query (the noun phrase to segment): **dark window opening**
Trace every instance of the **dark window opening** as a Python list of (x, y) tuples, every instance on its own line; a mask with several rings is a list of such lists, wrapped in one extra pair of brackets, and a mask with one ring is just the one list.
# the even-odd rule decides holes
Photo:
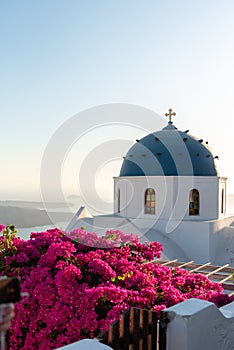
[(222, 189), (221, 202), (221, 213), (224, 213), (224, 189)]
[(200, 211), (200, 200), (199, 191), (197, 189), (193, 189), (190, 191), (189, 202), (189, 215), (191, 216), (195, 215), (199, 215)]
[(118, 195), (117, 200), (117, 209), (119, 214), (120, 212), (120, 189), (118, 189), (118, 193), (117, 197)]

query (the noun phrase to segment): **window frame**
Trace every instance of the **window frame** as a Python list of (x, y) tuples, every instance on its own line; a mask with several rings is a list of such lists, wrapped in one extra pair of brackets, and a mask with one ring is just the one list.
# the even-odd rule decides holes
[(199, 216), (200, 214), (200, 195), (199, 191), (195, 188), (193, 188), (189, 193), (189, 216)]
[(144, 214), (155, 215), (156, 211), (156, 194), (154, 189), (152, 188), (148, 188), (145, 190), (144, 197)]

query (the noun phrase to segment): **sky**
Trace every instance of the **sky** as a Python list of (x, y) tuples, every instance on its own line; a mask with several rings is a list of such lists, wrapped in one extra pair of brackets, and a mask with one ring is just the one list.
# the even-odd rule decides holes
[[(215, 156), (219, 156), (219, 173), (228, 177), (228, 193), (234, 193), (233, 140), (234, 63), (234, 0), (167, 0), (163, 1), (153, 0), (97, 0), (49, 0), (34, 1), (28, 0), (0, 0), (0, 109), (1, 123), (0, 200), (17, 199), (31, 200), (40, 198), (40, 182), (41, 162), (48, 144), (57, 130), (65, 125), (70, 118), (91, 108), (115, 103), (141, 106), (163, 116), (170, 106), (177, 113), (173, 123), (182, 130), (189, 129), (192, 134), (209, 142)], [(118, 139), (120, 135), (124, 135), (124, 139), (131, 142), (145, 134), (139, 128), (120, 125), (116, 128), (112, 125), (88, 133), (71, 146), (62, 165), (61, 178), (65, 196), (80, 195), (77, 182), (80, 166), (94, 149), (104, 142)], [(94, 177), (97, 193), (109, 201), (112, 195), (112, 176), (118, 176), (121, 158), (105, 161), (98, 165)], [(85, 126), (85, 120), (80, 117), (80, 127)]]

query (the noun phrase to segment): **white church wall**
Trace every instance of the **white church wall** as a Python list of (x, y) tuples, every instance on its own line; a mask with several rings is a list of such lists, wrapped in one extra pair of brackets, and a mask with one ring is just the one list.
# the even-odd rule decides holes
[(234, 216), (231, 217), (227, 217), (219, 220), (203, 221), (181, 221), (181, 222), (174, 220), (158, 220), (154, 227), (155, 230), (163, 233), (172, 240), (188, 255), (189, 259), (193, 260), (198, 263), (205, 263), (209, 261), (214, 264), (221, 265), (227, 263), (234, 267), (234, 225)]
[(136, 226), (135, 227), (134, 222), (133, 222), (123, 217), (119, 216), (97, 216), (94, 218), (93, 225), (93, 230), (97, 233), (101, 235), (106, 234), (104, 233), (108, 230), (118, 230), (122, 231), (127, 234), (133, 233), (138, 236), (142, 236), (141, 230)]
[[(109, 229), (118, 229), (126, 233), (132, 233), (140, 237), (144, 237), (151, 230), (150, 237), (151, 242), (155, 240), (165, 244), (165, 240), (169, 239), (172, 247), (176, 247), (173, 244), (180, 247), (181, 251), (177, 258), (183, 260), (186, 254), (187, 260), (193, 260), (198, 263), (205, 263), (209, 261), (214, 264), (224, 264), (229, 263), (232, 267), (234, 264), (234, 226), (230, 226), (234, 221), (234, 216), (218, 220), (206, 221), (190, 221), (166, 220), (160, 219), (156, 221), (152, 218), (127, 218), (120, 216), (108, 215), (110, 216), (97, 216), (93, 218), (93, 226), (90, 228), (84, 220), (80, 221), (88, 230), (97, 232), (102, 235)], [(166, 248), (165, 254), (168, 253)]]
[[(150, 177), (123, 177), (115, 178), (115, 188), (114, 192), (116, 197), (118, 193), (118, 189), (120, 189), (120, 196), (121, 208), (120, 215), (125, 216), (132, 218), (152, 219), (156, 220), (159, 218), (169, 218), (173, 209), (173, 195), (174, 177), (170, 177), (158, 176), (156, 177), (152, 176)], [(145, 214), (144, 210), (145, 200), (145, 192), (148, 188), (152, 188), (155, 190), (156, 202), (156, 207), (155, 214)], [(118, 201), (115, 196), (114, 205), (114, 213), (118, 213), (117, 205)]]
[(182, 222), (171, 221), (170, 226), (166, 226), (164, 232), (167, 232), (170, 227), (174, 231), (167, 233), (168, 237), (169, 237), (179, 245), (184, 252), (188, 255), (189, 259), (196, 261), (198, 263), (204, 263), (210, 260), (210, 238), (209, 223), (194, 221), (195, 222), (187, 221), (180, 221)]
[(215, 176), (210, 177), (206, 176), (201, 177), (197, 176), (195, 177), (180, 177), (180, 189), (173, 189), (176, 191), (181, 192), (183, 197), (181, 198), (183, 201), (185, 203), (189, 201), (189, 194), (192, 189), (196, 189), (199, 191), (200, 201), (200, 211), (199, 215), (195, 215), (191, 216), (189, 214), (189, 206), (187, 209), (184, 219), (187, 220), (209, 220), (218, 218), (218, 185), (219, 181), (218, 177), (213, 177)]
[(227, 262), (230, 266), (234, 266), (234, 226), (229, 226), (231, 227), (225, 227), (221, 230), (213, 234), (212, 251), (212, 262), (215, 262), (215, 264), (220, 265), (227, 264)]
[(227, 178), (222, 177), (220, 178), (219, 179), (219, 198), (218, 196), (219, 201), (218, 206), (219, 204), (219, 217), (224, 217), (226, 214), (226, 205), (227, 207), (226, 198), (226, 182)]
[[(172, 186), (173, 184), (172, 179), (167, 179), (164, 177), (120, 177), (115, 179), (115, 188), (114, 192), (116, 196), (120, 188), (120, 197), (121, 209), (119, 214), (131, 218), (153, 219), (155, 220), (159, 217), (163, 216), (168, 217), (168, 216), (172, 209)], [(155, 190), (156, 202), (156, 207), (155, 214), (145, 214), (145, 210), (144, 206), (145, 202), (145, 192), (148, 188), (152, 188)], [(118, 213), (117, 203), (118, 203), (117, 197), (115, 199), (114, 213)]]
[(197, 299), (190, 299), (167, 309), (167, 315), (170, 320), (167, 326), (167, 350), (195, 350), (199, 349), (226, 350), (234, 349), (234, 339), (233, 335), (234, 319), (234, 302), (218, 309), (213, 303)]
[[(133, 177), (115, 178), (115, 194), (120, 189), (122, 204), (120, 215), (133, 220), (134, 226), (139, 228), (143, 233), (147, 232), (147, 229), (153, 228), (171, 238), (191, 259), (201, 263), (209, 261), (213, 255), (213, 251), (216, 249), (214, 241), (210, 237), (210, 225), (208, 221), (213, 219), (217, 219), (219, 214), (219, 203), (218, 199), (220, 182), (218, 177), (188, 177), (184, 176), (176, 177), (153, 176), (151, 177)], [(156, 210), (155, 215), (144, 213), (144, 201), (146, 188), (154, 188), (156, 195)], [(198, 189), (200, 196), (200, 215), (189, 216), (189, 194), (192, 189)]]
[[(149, 218), (154, 217), (155, 220), (159, 219), (167, 219), (171, 218), (175, 219), (192, 220), (206, 220), (217, 219), (219, 216), (219, 178), (213, 176), (209, 177), (205, 176), (204, 177), (172, 176), (153, 176), (149, 177), (119, 177), (114, 179), (114, 191), (115, 195), (114, 206), (114, 213), (118, 213), (118, 201), (116, 197), (118, 193), (118, 188), (120, 191), (120, 215), (132, 218)], [(152, 188), (155, 190), (156, 198), (156, 208), (155, 215), (144, 213), (144, 199), (146, 188)], [(198, 189), (200, 196), (200, 213), (191, 217), (189, 214), (189, 194), (192, 189)]]
[(227, 263), (233, 266), (234, 264), (234, 248), (232, 254), (228, 253), (232, 244), (229, 242), (229, 238), (232, 242), (233, 238), (234, 227), (230, 226), (234, 223), (234, 216), (228, 216), (230, 217), (225, 217), (218, 220), (211, 221), (209, 222), (210, 230), (210, 260), (213, 264), (222, 265)]
[(225, 254), (228, 260), (228, 263), (232, 266), (234, 266), (234, 227), (225, 227), (223, 230), (223, 236), (225, 248)]

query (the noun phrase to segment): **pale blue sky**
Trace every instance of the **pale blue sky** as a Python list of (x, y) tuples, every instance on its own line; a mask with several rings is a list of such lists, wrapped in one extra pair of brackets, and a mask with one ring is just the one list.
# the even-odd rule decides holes
[(16, 198), (31, 199), (38, 196), (40, 163), (46, 145), (57, 128), (71, 116), (87, 108), (100, 104), (116, 102), (136, 104), (153, 110), (163, 115), (170, 106), (177, 112), (175, 123), (183, 130), (190, 129), (191, 133), (206, 140), (220, 158), (221, 174), (229, 177), (229, 192), (234, 192), (233, 140), (234, 60), (234, 0), (143, 0), (98, 0), (93, 1), (67, 0), (27, 0), (0, 0), (0, 96), (1, 130), (0, 195), (1, 199)]

